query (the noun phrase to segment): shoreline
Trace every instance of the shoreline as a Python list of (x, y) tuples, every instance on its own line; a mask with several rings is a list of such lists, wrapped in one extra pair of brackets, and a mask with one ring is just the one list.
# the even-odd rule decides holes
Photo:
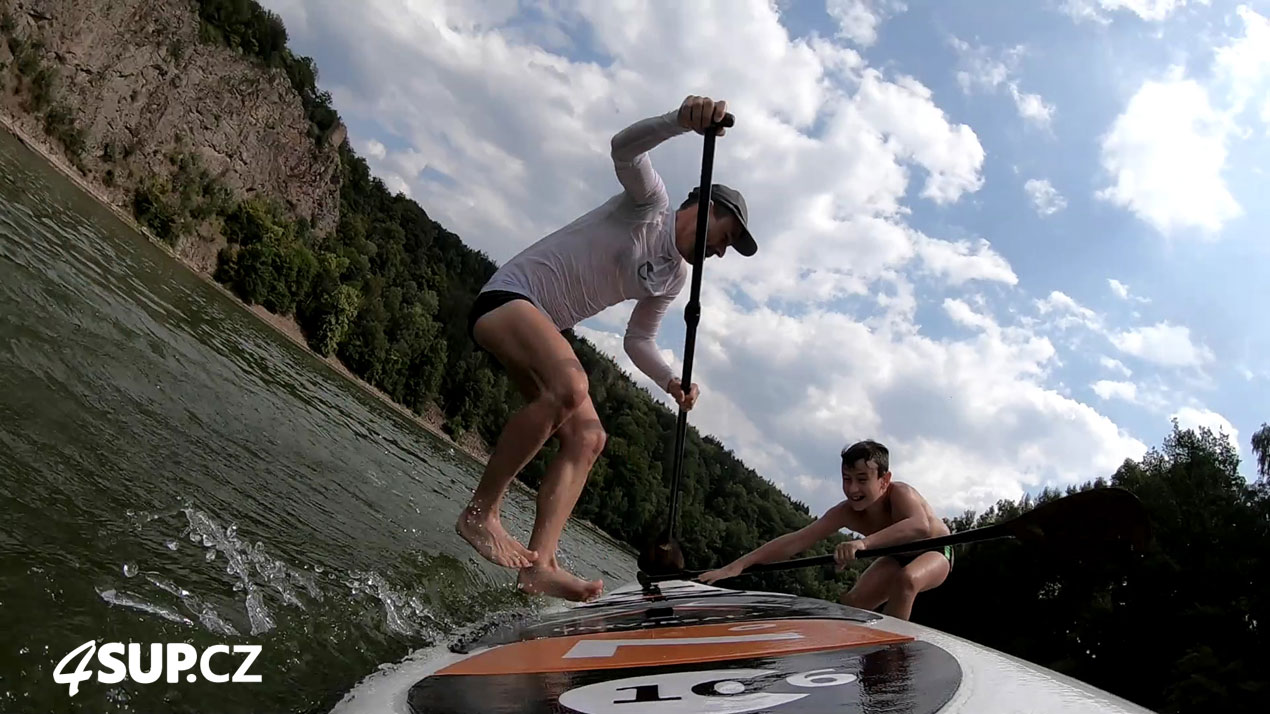
[[(239, 307), (359, 388), (396, 412), (468, 456), (483, 467), (489, 459), (490, 451), (480, 438), (471, 434), (456, 440), (445, 433), (441, 426), (442, 415), (435, 404), (431, 404), (425, 415), (417, 414), (354, 374), (336, 356), (324, 357), (309, 347), (293, 317), (277, 315), (268, 311), (261, 305), (248, 305), (206, 273), (198, 269), (182, 257), (179, 251), (160, 240), (108, 197), (96, 186), (66, 161), (44, 136), (31, 136), (8, 111), (0, 109), (0, 125), (27, 149), (38, 155), (126, 225), (144, 237), (193, 275), (228, 298)], [(515, 484), (527, 489), (518, 479), (512, 479)]]

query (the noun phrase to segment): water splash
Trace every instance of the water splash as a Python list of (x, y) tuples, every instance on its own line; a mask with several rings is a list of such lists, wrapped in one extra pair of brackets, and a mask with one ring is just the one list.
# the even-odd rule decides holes
[(266, 594), (276, 597), (283, 605), (305, 611), (317, 603), (324, 603), (328, 594), (321, 585), (323, 577), (331, 583), (343, 581), (353, 597), (367, 596), (377, 601), (383, 611), (385, 628), (396, 634), (436, 640), (451, 627), (434, 615), (422, 591), (404, 592), (392, 586), (384, 575), (375, 571), (356, 571), (342, 578), (317, 565), (311, 571), (298, 568), (270, 555), (259, 540), (250, 542), (240, 539), (236, 524), (223, 526), (207, 513), (195, 508), (184, 508), (188, 528), (181, 534), (206, 548), (207, 558), (224, 558), (224, 572), (233, 577), (232, 590), (240, 594), (253, 636), (269, 631), (277, 626), (277, 620), (266, 599)]
[(378, 599), (384, 610), (387, 626), (391, 631), (404, 635), (420, 635), (432, 640), (439, 638), (441, 632), (449, 628), (432, 614), (417, 594), (404, 595), (390, 585), (380, 573), (372, 572), (354, 572), (345, 582), (353, 596), (367, 595)]
[(183, 587), (178, 586), (170, 580), (147, 575), (147, 579), (157, 587), (181, 599), (182, 603), (190, 612), (198, 617), (201, 625), (207, 630), (214, 633), (231, 636), (235, 636), (239, 634), (236, 628), (222, 617), (215, 607), (198, 596)]
[(233, 589), (245, 593), (244, 606), (253, 636), (274, 629), (276, 623), (260, 589), (263, 585), (277, 592), (285, 604), (305, 609), (291, 585), (293, 579), (301, 583), (311, 582), (284, 562), (269, 555), (258, 540), (253, 544), (239, 540), (236, 523), (223, 528), (207, 513), (193, 508), (183, 508), (188, 524), (186, 534), (192, 542), (201, 543), (206, 549), (205, 560), (214, 561), (218, 553), (226, 560), (225, 572), (235, 578)]
[(99, 596), (105, 601), (110, 604), (134, 609), (158, 616), (176, 623), (192, 626), (193, 621), (168, 608), (148, 602), (136, 596), (126, 593), (121, 593), (113, 589), (103, 590), (97, 589)]
[(256, 635), (271, 630), (275, 627), (275, 623), (264, 603), (261, 593), (252, 583), (248, 588), (248, 593), (245, 604), (251, 627), (251, 634)]
[(163, 578), (158, 578), (152, 575), (147, 575), (147, 580), (161, 589), (166, 591), (183, 599), (194, 597), (192, 593), (184, 588), (176, 585), (171, 581)]
[[(445, 640), (473, 620), (491, 616), (490, 609), (504, 616), (522, 613), (532, 600), (516, 595), (507, 583), (493, 582), (481, 572), (472, 572), (463, 562), (446, 555), (417, 553), (406, 556), (387, 573), (382, 568), (348, 571), (316, 564), (308, 568), (295, 566), (270, 553), (263, 542), (239, 531), (238, 525), (187, 502), (163, 514), (179, 520), (157, 518), (152, 513), (131, 513), (134, 523), (161, 529), (154, 541), (158, 553), (179, 559), (177, 569), (130, 560), (123, 565), (123, 575), (141, 581), (144, 590), (125, 593), (112, 589), (101, 596), (113, 605), (128, 607), (223, 636), (262, 635), (282, 629), (281, 637), (290, 639), (293, 620), (286, 616), (287, 609), (305, 613), (301, 620), (340, 631), (361, 620), (361, 615), (377, 612), (378, 634), (407, 639), (413, 647)], [(222, 592), (214, 593), (216, 574), (221, 572)], [(177, 549), (179, 540), (195, 545), (193, 549)], [(190, 573), (191, 560), (200, 566)]]

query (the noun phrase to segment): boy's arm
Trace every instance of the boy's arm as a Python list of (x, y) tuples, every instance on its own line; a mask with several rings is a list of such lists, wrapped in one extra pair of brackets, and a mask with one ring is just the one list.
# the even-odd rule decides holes
[(768, 542), (719, 570), (743, 570), (751, 565), (788, 559), (826, 538), (845, 526), (846, 503), (839, 503), (814, 522), (794, 532), (783, 535)]
[(893, 486), (891, 498), (892, 512), (897, 519), (895, 523), (863, 538), (860, 547), (865, 550), (906, 543), (925, 537), (929, 532), (930, 523), (925, 510), (922, 506), (920, 497), (914, 489), (904, 484), (897, 484)]

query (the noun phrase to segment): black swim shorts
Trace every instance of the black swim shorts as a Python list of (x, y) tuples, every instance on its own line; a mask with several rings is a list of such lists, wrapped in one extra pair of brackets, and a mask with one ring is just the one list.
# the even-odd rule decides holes
[(910, 563), (917, 557), (926, 552), (938, 552), (945, 556), (949, 562), (950, 572), (954, 562), (954, 552), (952, 546), (945, 546), (943, 547), (915, 553), (911, 553), (899, 554), (888, 556), (894, 559), (903, 567)]
[[(473, 334), (474, 326), (478, 319), (487, 313), (513, 300), (530, 300), (527, 296), (514, 292), (498, 290), (491, 290), (479, 294), (473, 303), (469, 314), (467, 327), (469, 338), (476, 342)], [(483, 350), (478, 343), (477, 350)]]

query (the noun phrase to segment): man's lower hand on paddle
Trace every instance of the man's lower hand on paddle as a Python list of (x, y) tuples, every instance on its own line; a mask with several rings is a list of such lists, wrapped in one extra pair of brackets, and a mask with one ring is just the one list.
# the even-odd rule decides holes
[(668, 385), (668, 391), (675, 400), (679, 407), (687, 411), (691, 410), (699, 396), (699, 389), (697, 384), (693, 383), (690, 389), (686, 396), (682, 388), (682, 381), (678, 378), (673, 378)]

